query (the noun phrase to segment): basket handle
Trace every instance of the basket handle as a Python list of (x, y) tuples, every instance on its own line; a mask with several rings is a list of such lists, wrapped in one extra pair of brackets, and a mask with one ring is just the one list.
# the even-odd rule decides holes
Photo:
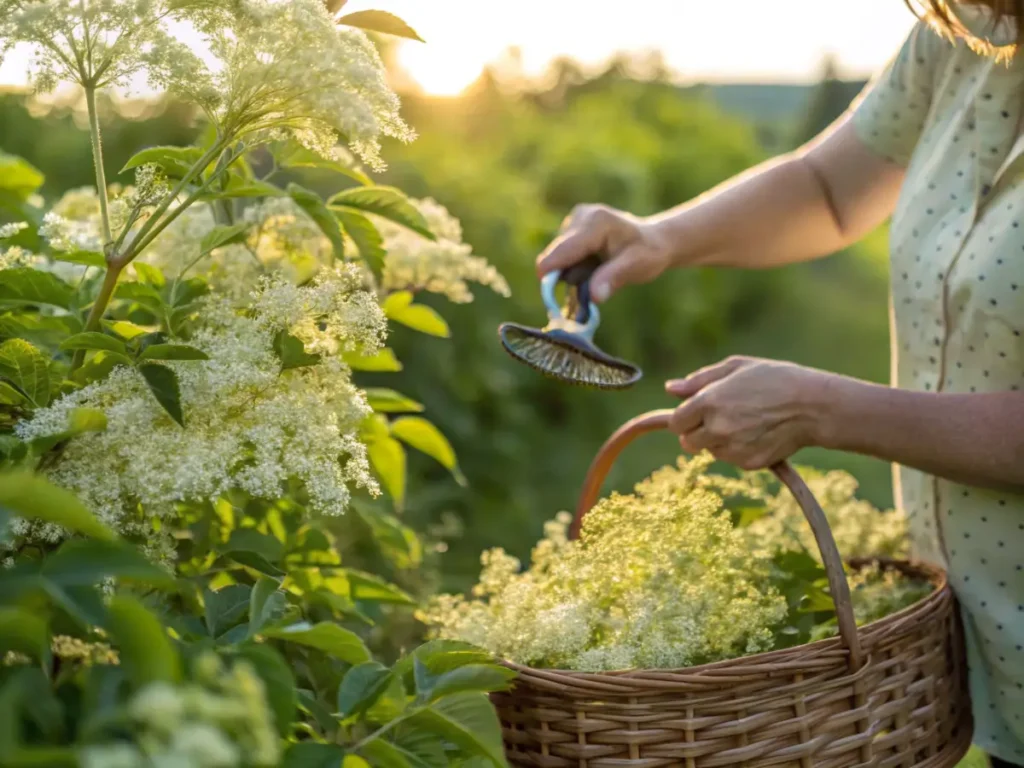
[[(842, 561), (826, 518), (823, 511), (804, 481), (788, 462), (782, 461), (772, 466), (771, 470), (793, 495), (809, 523), (821, 554), (837, 616), (840, 637), (850, 654), (851, 667), (856, 670), (862, 666), (863, 656), (853, 611), (849, 588)], [(579, 499), (569, 533), (571, 539), (578, 538), (584, 517), (597, 501), (604, 481), (612, 465), (623, 449), (636, 438), (647, 433), (668, 428), (673, 410), (656, 410), (636, 417), (619, 428), (600, 448), (589, 469)]]

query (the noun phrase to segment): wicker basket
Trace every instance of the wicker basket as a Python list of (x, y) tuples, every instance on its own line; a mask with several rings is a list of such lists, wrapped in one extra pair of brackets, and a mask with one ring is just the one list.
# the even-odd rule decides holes
[[(931, 580), (936, 589), (928, 597), (896, 614), (857, 629), (840, 557), (822, 510), (800, 477), (784, 462), (772, 469), (797, 499), (817, 539), (836, 606), (840, 636), (806, 645), (680, 670), (643, 670), (596, 674), (531, 668), (509, 663), (519, 674), (512, 691), (493, 695), (502, 725), (507, 757), (511, 765), (550, 768), (715, 768), (721, 766), (790, 766), (830, 768), (857, 766), (942, 768), (955, 765), (969, 748), (972, 732), (963, 641), (955, 600), (942, 571), (916, 562), (890, 562), (885, 565)], [(628, 422), (605, 443), (591, 466), (577, 508), (571, 535), (577, 535), (584, 515), (595, 503), (608, 470), (624, 446), (639, 435), (667, 427), (670, 411), (655, 411)]]

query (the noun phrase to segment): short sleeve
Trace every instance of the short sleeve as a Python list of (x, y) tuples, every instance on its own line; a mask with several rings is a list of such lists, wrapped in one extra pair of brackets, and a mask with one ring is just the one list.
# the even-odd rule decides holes
[(926, 22), (918, 22), (911, 31), (898, 53), (881, 72), (871, 80), (850, 107), (854, 127), (860, 139), (873, 151), (902, 166), (907, 165), (921, 136), (932, 104), (934, 79), (944, 50), (948, 45)]

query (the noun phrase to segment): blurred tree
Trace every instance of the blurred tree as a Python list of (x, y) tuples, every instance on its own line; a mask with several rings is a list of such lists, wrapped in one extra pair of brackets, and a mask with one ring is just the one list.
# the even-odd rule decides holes
[(863, 82), (843, 80), (840, 76), (837, 62), (834, 55), (830, 54), (825, 57), (821, 68), (822, 74), (817, 88), (810, 100), (802, 121), (798, 125), (793, 142), (793, 146), (799, 146), (812, 139), (828, 127), (843, 114), (863, 86)]

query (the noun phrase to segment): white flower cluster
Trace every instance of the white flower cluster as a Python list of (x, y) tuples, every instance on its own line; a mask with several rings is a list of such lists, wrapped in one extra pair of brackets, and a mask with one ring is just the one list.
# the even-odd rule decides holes
[(5, 239), (13, 237), (29, 226), (26, 222), (15, 222), (6, 224), (0, 225), (0, 239)]
[[(545, 539), (533, 550), (530, 569), (521, 571), (519, 562), (498, 549), (484, 554), (482, 575), (471, 599), (449, 596), (438, 597), (422, 617), (444, 637), (470, 642), (511, 660), (527, 664), (593, 671), (632, 668), (676, 668), (768, 649), (774, 640), (769, 628), (786, 617), (786, 600), (766, 583), (771, 560), (763, 553), (750, 552), (740, 531), (734, 528), (720, 498), (696, 485), (653, 481), (638, 486), (634, 495), (614, 495), (598, 503), (586, 517), (579, 542), (566, 541), (567, 514), (547, 526)], [(684, 466), (683, 474), (694, 477), (710, 463), (703, 458)]]
[(195, 681), (179, 686), (159, 682), (150, 684), (138, 692), (127, 704), (127, 714), (133, 727), (133, 742), (121, 741), (91, 746), (82, 750), (80, 760), (83, 768), (245, 768), (278, 765), (280, 753), (273, 716), (267, 703), (263, 682), (244, 661), (225, 669), (216, 655), (209, 653), (200, 658)]
[(336, 25), (323, 0), (234, 0), (229, 11), (197, 24), (216, 63), (211, 67), (190, 65), (184, 72), (180, 63), (171, 61), (158, 78), (170, 89), (184, 93), (205, 108), (227, 135), (293, 136), (305, 147), (326, 157), (334, 157), (339, 133), (347, 141), (350, 149), (374, 169), (383, 169), (379, 139), (385, 135), (407, 142), (415, 136), (399, 115), (399, 99), (387, 83), (386, 71), (374, 45), (361, 30)]
[[(360, 273), (352, 266), (322, 272), (312, 284), (302, 287), (267, 280), (255, 294), (249, 312), (242, 314), (222, 299), (213, 299), (203, 311), (202, 325), (190, 343), (206, 352), (210, 360), (167, 363), (177, 374), (186, 427), (179, 427), (158, 404), (141, 375), (133, 368), (117, 367), (107, 378), (66, 395), (17, 426), (18, 435), (25, 440), (66, 430), (70, 412), (77, 407), (101, 408), (107, 415), (107, 429), (75, 438), (48, 471), (50, 479), (77, 494), (105, 522), (125, 534), (144, 536), (153, 558), (170, 559), (170, 539), (156, 534), (151, 521), (173, 514), (175, 503), (211, 500), (230, 489), (240, 489), (265, 500), (279, 497), (287, 480), (301, 480), (313, 511), (331, 515), (343, 512), (350, 498), (349, 483), (377, 490), (357, 430), (371, 410), (338, 354), (352, 350), (376, 353), (385, 335), (385, 318), (373, 295), (359, 289)], [(322, 355), (317, 364), (282, 372), (273, 340), (282, 331), (303, 340), (307, 352)], [(64, 533), (55, 527), (34, 528), (24, 521), (15, 521), (11, 532), (56, 540)]]
[(468, 283), (473, 282), (490, 288), (502, 296), (510, 296), (509, 285), (496, 269), (483, 258), (473, 255), (471, 246), (463, 242), (461, 224), (446, 208), (430, 198), (412, 201), (423, 215), (437, 240), (432, 241), (396, 224), (382, 220), (377, 221), (387, 253), (383, 277), (383, 287), (386, 291), (423, 290), (445, 295), (452, 302), (463, 303), (473, 301)]
[[(439, 637), (468, 641), (510, 660), (536, 666), (594, 671), (639, 668), (679, 668), (771, 649), (788, 611), (787, 602), (772, 585), (778, 574), (777, 555), (794, 549), (818, 554), (809, 527), (787, 491), (775, 492), (761, 475), (748, 474), (736, 480), (706, 473), (713, 460), (708, 454), (656, 471), (628, 496), (614, 495), (598, 503), (585, 518), (579, 542), (566, 541), (569, 514), (564, 513), (545, 528), (545, 538), (534, 547), (529, 570), (500, 549), (483, 553), (481, 578), (469, 597), (446, 595), (435, 598), (421, 616)], [(899, 556), (906, 545), (906, 531), (894, 513), (884, 513), (852, 497), (857, 485), (846, 473), (804, 473), (831, 521), (844, 556)], [(873, 621), (918, 600), (931, 590), (931, 585), (874, 566), (849, 575), (858, 622)], [(765, 503), (768, 514), (746, 527), (735, 526), (724, 501), (732, 496)], [(835, 633), (834, 622), (814, 627), (812, 637), (825, 637)]]

